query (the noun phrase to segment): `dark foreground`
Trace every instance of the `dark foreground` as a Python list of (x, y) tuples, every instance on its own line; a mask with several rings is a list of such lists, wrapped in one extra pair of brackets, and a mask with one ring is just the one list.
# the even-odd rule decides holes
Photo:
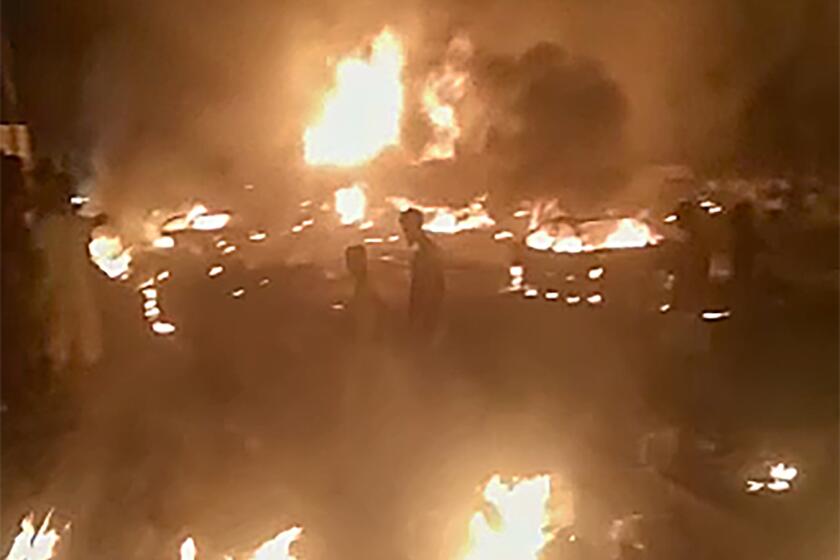
[[(18, 407), (11, 403), (3, 419), (3, 543), (8, 543), (22, 514), (55, 508), (57, 519), (72, 521), (58, 558), (174, 558), (185, 535), (194, 535), (202, 558), (245, 552), (293, 523), (305, 528), (296, 552), (300, 558), (452, 558), (466, 538), (469, 518), (479, 504), (476, 491), (492, 474), (521, 475), (549, 472), (565, 487), (576, 544), (560, 538), (545, 555), (558, 558), (610, 558), (608, 531), (612, 521), (638, 511), (645, 517), (645, 557), (654, 558), (837, 558), (837, 309), (832, 301), (799, 300), (713, 323), (610, 305), (610, 293), (602, 307), (576, 307), (497, 294), (464, 272), (452, 283), (445, 336), (431, 351), (417, 351), (402, 333), (398, 308), (387, 341), (366, 353), (349, 343), (341, 312), (330, 308), (341, 293), (314, 269), (275, 269), (212, 281), (185, 265), (164, 289), (162, 304), (179, 329), (171, 338), (154, 336), (139, 316), (137, 296), (116, 283), (101, 286), (106, 338), (106, 357), (96, 369)], [(802, 472), (795, 488), (782, 496), (745, 494), (745, 472), (761, 461), (778, 457), (796, 464)], [(640, 459), (640, 440), (677, 430), (679, 444), (664, 460)], [(271, 284), (234, 299), (224, 294), (233, 286), (257, 280), (270, 275)], [(396, 309), (403, 286), (395, 273), (382, 276), (386, 296)]]

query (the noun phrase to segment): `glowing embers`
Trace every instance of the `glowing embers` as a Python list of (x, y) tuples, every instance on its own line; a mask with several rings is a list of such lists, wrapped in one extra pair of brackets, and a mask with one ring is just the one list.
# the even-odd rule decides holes
[(798, 477), (799, 471), (795, 466), (788, 465), (783, 462), (768, 465), (768, 475), (755, 479), (746, 479), (746, 493), (757, 493), (765, 490), (772, 493), (781, 493), (786, 492), (792, 489), (794, 480)]

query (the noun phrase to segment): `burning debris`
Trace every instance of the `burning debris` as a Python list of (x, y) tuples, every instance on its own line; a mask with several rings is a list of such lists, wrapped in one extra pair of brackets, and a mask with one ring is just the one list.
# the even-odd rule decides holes
[(549, 516), (548, 505), (551, 494), (551, 479), (547, 474), (520, 480), (515, 479), (509, 484), (503, 483), (498, 475), (494, 475), (486, 485), (483, 491), (483, 496), (488, 509), (475, 513), (469, 525), (469, 541), (464, 560), (508, 560), (514, 558), (524, 560), (536, 560), (544, 547), (553, 538), (553, 534), (549, 529)]
[(304, 160), (311, 165), (331, 165), (343, 167), (358, 166), (374, 158), (387, 147), (399, 144), (404, 92), (402, 77), (404, 54), (402, 43), (396, 34), (386, 27), (371, 43), (371, 54), (368, 59), (358, 56), (348, 56), (339, 62), (335, 70), (335, 87), (325, 95), (320, 114), (314, 124), (306, 129), (304, 135)]

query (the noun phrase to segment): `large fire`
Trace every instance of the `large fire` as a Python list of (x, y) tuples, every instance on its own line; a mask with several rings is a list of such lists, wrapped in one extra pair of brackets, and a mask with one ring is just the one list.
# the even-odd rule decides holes
[(471, 201), (466, 207), (454, 208), (446, 206), (425, 206), (414, 202), (404, 197), (389, 197), (388, 201), (401, 212), (410, 208), (414, 208), (424, 213), (424, 222), (423, 229), (432, 233), (449, 234), (459, 233), (464, 231), (489, 228), (494, 226), (496, 222), (489, 214), (485, 207), (485, 195)]
[(304, 158), (309, 165), (330, 165), (349, 167), (360, 165), (374, 158), (385, 148), (399, 144), (404, 97), (402, 78), (404, 59), (403, 47), (399, 38), (387, 27), (372, 41), (370, 57), (348, 56), (339, 62), (335, 71), (335, 87), (325, 95), (320, 114), (314, 124), (306, 129), (304, 135)]
[(463, 560), (536, 560), (544, 546), (553, 538), (549, 528), (548, 502), (551, 492), (551, 478), (547, 475), (540, 475), (529, 479), (515, 480), (509, 485), (502, 482), (500, 476), (494, 475), (484, 488), (483, 498), (493, 513), (489, 514), (484, 511), (478, 512), (472, 517), (469, 527), (469, 546)]
[(466, 37), (456, 37), (451, 41), (447, 52), (446, 61), (442, 68), (430, 73), (425, 83), (422, 95), (423, 110), (433, 129), (433, 139), (426, 145), (420, 158), (420, 162), (445, 159), (452, 159), (455, 155), (455, 145), (461, 134), (455, 106), (465, 95), (469, 75), (464, 66), (472, 52), (472, 45)]
[(365, 186), (361, 183), (355, 183), (349, 187), (339, 189), (335, 192), (334, 197), (335, 209), (339, 216), (340, 220), (343, 225), (348, 225), (361, 222), (365, 216), (367, 204), (367, 198), (365, 192)]

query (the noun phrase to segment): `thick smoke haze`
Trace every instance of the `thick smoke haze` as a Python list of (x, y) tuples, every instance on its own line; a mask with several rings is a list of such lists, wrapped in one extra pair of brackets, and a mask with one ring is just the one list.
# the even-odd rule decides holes
[[(309, 188), (304, 183), (316, 181), (300, 160), (300, 136), (332, 79), (330, 63), (388, 24), (400, 33), (407, 45), (407, 89), (416, 92), (427, 70), (439, 62), (453, 33), (464, 32), (475, 45), (472, 89), (463, 104), (464, 140), (461, 150), (465, 161), (445, 169), (480, 170), (468, 175), (492, 188), (533, 192), (621, 183), (629, 169), (651, 163), (686, 163), (708, 173), (811, 171), (836, 176), (838, 146), (837, 7), (836, 1), (674, 0), (479, 2), (353, 2), (181, 1), (121, 2), (90, 0), (69, 4), (54, 0), (5, 1), (4, 28), (12, 44), (22, 113), (32, 124), (38, 144), (47, 154), (71, 153), (93, 162), (102, 192), (128, 206), (163, 206), (212, 193), (223, 195), (244, 182), (272, 181), (276, 201)], [(418, 115), (406, 114), (408, 148), (421, 142), (408, 132)], [(445, 177), (440, 167), (429, 174)]]

